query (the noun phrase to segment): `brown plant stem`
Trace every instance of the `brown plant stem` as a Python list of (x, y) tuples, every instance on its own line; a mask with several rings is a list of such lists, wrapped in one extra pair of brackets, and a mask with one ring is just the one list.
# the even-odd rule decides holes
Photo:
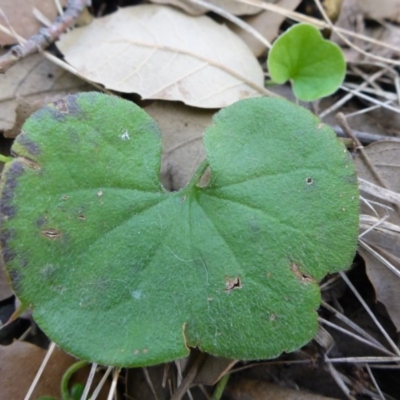
[(69, 0), (65, 11), (63, 15), (58, 17), (48, 28), (42, 28), (39, 33), (31, 37), (23, 44), (19, 44), (12, 47), (7, 53), (0, 57), (0, 73), (4, 73), (12, 66), (20, 60), (38, 52), (42, 51), (52, 43), (59, 38), (59, 36), (74, 24), (83, 10), (85, 6), (89, 5), (90, 0)]

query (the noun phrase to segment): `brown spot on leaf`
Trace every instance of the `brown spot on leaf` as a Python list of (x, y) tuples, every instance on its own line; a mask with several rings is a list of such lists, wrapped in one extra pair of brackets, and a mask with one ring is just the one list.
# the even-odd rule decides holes
[(5, 263), (9, 262), (15, 257), (15, 253), (13, 251), (10, 247), (9, 242), (13, 239), (15, 235), (14, 231), (5, 229), (0, 232), (0, 245), (3, 259)]
[(79, 214), (78, 217), (78, 219), (82, 220), (86, 220), (86, 218), (84, 214)]
[(62, 232), (56, 229), (52, 228), (46, 228), (41, 231), (41, 233), (42, 235), (51, 240), (53, 240), (60, 239), (62, 236)]
[(290, 267), (291, 270), (298, 279), (303, 283), (317, 282), (313, 278), (306, 274), (301, 271), (301, 267), (295, 263), (291, 262)]
[(226, 287), (225, 292), (229, 293), (231, 291), (235, 289), (239, 289), (242, 288), (242, 283), (239, 277), (234, 277), (236, 278), (226, 278), (225, 285)]
[(36, 170), (40, 170), (40, 166), (37, 162), (32, 160), (28, 158), (19, 156), (18, 159), (23, 165), (31, 169)]

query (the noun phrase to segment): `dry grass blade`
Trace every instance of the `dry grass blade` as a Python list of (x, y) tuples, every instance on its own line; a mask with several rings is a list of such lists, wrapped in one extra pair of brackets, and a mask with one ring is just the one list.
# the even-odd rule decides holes
[(36, 375), (34, 380), (33, 380), (28, 392), (25, 397), (24, 400), (29, 400), (41, 376), (53, 352), (55, 348), (55, 344), (56, 343), (52, 342), (51, 343), (44, 359)]
[(97, 365), (96, 363), (93, 363), (84, 389), (83, 393), (81, 397), (81, 400), (86, 400), (89, 393), (90, 388), (92, 384), (95, 373), (96, 373)]

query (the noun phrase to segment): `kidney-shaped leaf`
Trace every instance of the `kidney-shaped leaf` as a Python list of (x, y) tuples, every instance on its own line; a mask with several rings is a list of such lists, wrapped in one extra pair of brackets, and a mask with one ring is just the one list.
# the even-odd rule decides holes
[(90, 25), (76, 29), (62, 36), (57, 45), (69, 63), (76, 68), (81, 75), (110, 89), (127, 93), (138, 93), (145, 99), (179, 100), (189, 105), (205, 108), (222, 108), (244, 98), (265, 95), (263, 71), (257, 60), (243, 41), (225, 26), (217, 23), (207, 16), (193, 17), (172, 8), (158, 5), (141, 5), (122, 8), (116, 12), (105, 17), (94, 20)]
[(96, 93), (70, 96), (37, 112), (28, 120), (12, 149), (17, 158), (7, 165), (2, 177), (0, 209), (2, 216), (1, 234), (2, 254), (17, 294), (23, 303), (31, 305), (37, 322), (50, 338), (67, 351), (81, 358), (108, 365), (137, 366), (159, 363), (187, 355), (189, 347), (195, 347), (218, 356), (237, 359), (269, 358), (297, 348), (311, 339), (317, 330), (316, 311), (320, 298), (317, 282), (327, 273), (348, 267), (355, 251), (358, 229), (358, 190), (352, 160), (329, 127), (322, 124), (308, 111), (283, 99), (265, 98), (243, 100), (219, 112), (205, 134), (204, 140), (212, 181), (205, 187), (196, 186), (197, 177), (179, 192), (165, 192), (159, 181), (161, 145), (159, 133), (152, 119), (138, 107), (124, 100)]
[(272, 79), (277, 83), (283, 83), (288, 80), (292, 80), (294, 94), (299, 99), (305, 101), (312, 101), (331, 94), (337, 90), (343, 81), (346, 70), (346, 63), (340, 47), (334, 43), (324, 39), (316, 28), (307, 24), (297, 24), (288, 30), (275, 41), (270, 51), (268, 58), (268, 69)]

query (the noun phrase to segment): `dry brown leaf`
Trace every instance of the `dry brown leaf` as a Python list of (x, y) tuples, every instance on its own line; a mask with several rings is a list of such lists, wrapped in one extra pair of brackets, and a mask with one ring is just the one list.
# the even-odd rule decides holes
[[(243, 18), (245, 22), (252, 26), (257, 31), (266, 39), (271, 43), (278, 35), (280, 26), (286, 17), (268, 10), (266, 10), (259, 14)], [(249, 46), (255, 56), (260, 57), (267, 50), (266, 46), (251, 34), (236, 25), (229, 23), (230, 28)], [(300, 4), (301, 0), (279, 0), (274, 4), (286, 9), (292, 11)]]
[[(55, 19), (57, 15), (57, 11), (54, 0), (1, 0), (0, 7), (7, 19), (4, 18), (4, 16), (0, 14), (0, 23), (8, 28), (10, 26), (21, 36), (26, 39), (37, 33), (42, 26), (40, 22), (33, 16), (33, 9), (37, 8), (45, 17), (51, 21)], [(14, 44), (18, 41), (15, 38), (0, 31), (0, 43), (2, 46)], [(61, 0), (60, 3), (66, 6), (67, 0)]]
[(123, 8), (112, 14), (96, 20), (89, 26), (76, 29), (62, 36), (57, 45), (69, 63), (83, 76), (93, 81), (98, 82), (113, 90), (121, 92), (138, 93), (145, 99), (177, 100), (193, 106), (207, 108), (221, 108), (244, 98), (265, 94), (262, 69), (250, 50), (238, 37), (225, 26), (217, 23), (207, 16), (192, 17), (169, 7), (154, 5), (142, 5)]
[(366, 18), (375, 19), (389, 19), (400, 23), (400, 0), (379, 0), (379, 6), (377, 6), (377, 0), (357, 0), (358, 5)]
[(204, 110), (191, 107), (175, 102), (171, 102), (157, 101), (144, 109), (158, 124), (162, 133), (163, 147), (161, 176), (164, 187), (168, 190), (177, 190), (185, 186), (189, 181), (198, 166), (205, 159), (205, 153), (202, 141), (203, 133), (205, 129), (211, 122), (215, 110)]
[[(371, 204), (377, 215), (373, 211), (364, 201), (361, 206), (361, 232), (364, 232), (378, 222), (381, 218), (388, 217), (385, 221), (363, 235), (361, 239), (370, 247), (387, 260), (400, 272), (400, 215), (394, 206), (390, 202), (379, 199), (367, 193), (362, 193), (363, 198), (377, 202), (393, 209), (391, 210), (372, 203)], [(365, 261), (367, 274), (375, 290), (378, 301), (385, 305), (389, 315), (397, 330), (400, 331), (400, 278), (379, 260), (363, 247), (359, 247), (359, 252)], [(400, 193), (400, 181), (399, 177), (400, 167), (400, 143), (393, 141), (383, 141), (374, 143), (364, 149), (369, 158), (388, 188), (395, 192)], [(366, 166), (359, 154), (355, 160), (359, 178), (380, 185), (371, 172)]]
[[(34, 110), (69, 93), (92, 89), (89, 85), (44, 58), (40, 55), (35, 55), (21, 61), (12, 68), (8, 70), (6, 74), (0, 75), (0, 131), (8, 131), (14, 128), (16, 120), (16, 110), (18, 103), (18, 97), (23, 107), (28, 108), (28, 112)], [(18, 132), (18, 128), (9, 132), (5, 132), (5, 137), (14, 137)]]
[[(232, 14), (237, 15), (250, 15), (259, 13), (262, 10), (258, 7), (254, 6), (239, 2), (240, 1), (224, 0), (203, 0), (203, 1), (211, 4), (223, 9)], [(201, 6), (190, 0), (151, 0), (151, 2), (161, 4), (167, 4), (175, 6), (183, 10), (187, 13), (191, 15), (201, 15), (207, 13), (209, 10), (206, 8)], [(267, 2), (276, 2), (273, 0), (267, 0)]]
[(229, 400), (336, 400), (333, 398), (313, 394), (307, 391), (290, 389), (281, 387), (275, 384), (256, 380), (244, 379), (246, 380), (240, 380), (233, 383), (228, 383), (228, 386), (224, 394), (228, 396)]
[[(32, 344), (25, 342), (14, 341), (10, 346), (0, 346), (0, 398), (6, 400), (13, 400), (24, 399), (35, 376), (46, 354), (46, 351)], [(60, 385), (61, 379), (67, 368), (76, 362), (76, 359), (57, 348), (55, 348), (44, 371), (30, 399), (36, 399), (42, 396), (49, 396), (60, 397)], [(90, 367), (86, 367), (74, 374), (71, 384), (79, 382), (85, 384), (89, 373)], [(101, 392), (99, 399), (107, 400), (110, 385), (106, 383)], [(94, 386), (98, 383), (101, 377), (96, 376)]]

